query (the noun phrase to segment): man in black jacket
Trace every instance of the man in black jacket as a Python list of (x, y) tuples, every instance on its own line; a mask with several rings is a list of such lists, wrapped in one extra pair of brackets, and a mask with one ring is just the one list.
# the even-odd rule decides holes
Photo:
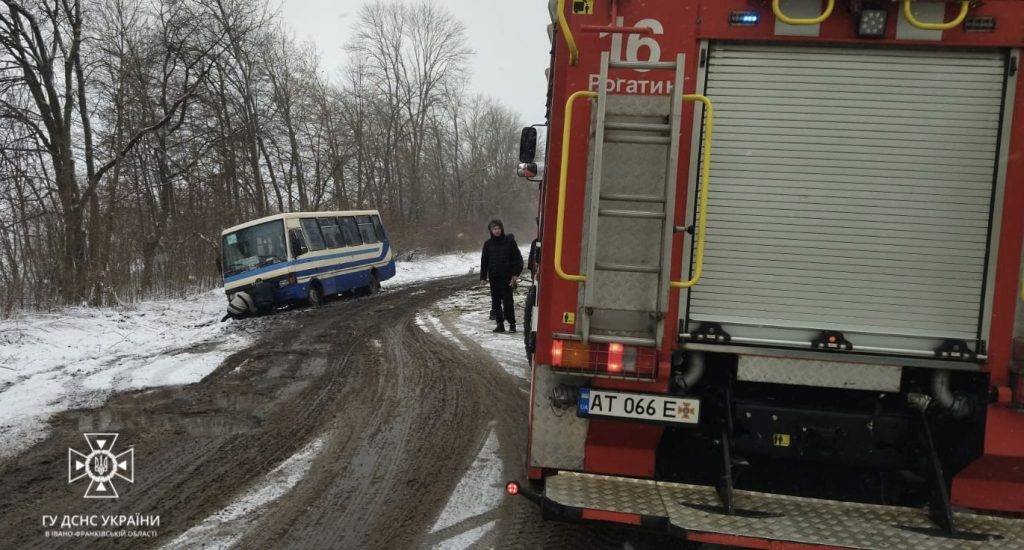
[(513, 235), (506, 235), (501, 221), (496, 219), (487, 224), (491, 236), (483, 245), (481, 261), (481, 281), (489, 280), (492, 305), (492, 311), (497, 322), (494, 332), (505, 332), (504, 320), (507, 320), (510, 326), (510, 332), (516, 332), (516, 325), (512, 289), (517, 284), (519, 276), (523, 269), (523, 258)]

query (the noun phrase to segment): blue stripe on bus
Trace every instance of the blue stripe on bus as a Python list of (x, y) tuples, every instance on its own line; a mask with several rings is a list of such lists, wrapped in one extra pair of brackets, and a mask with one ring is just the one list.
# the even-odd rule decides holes
[[(337, 253), (309, 258), (281, 262), (260, 268), (243, 272), (229, 277), (225, 277), (224, 282), (229, 283), (287, 267), (296, 266), (303, 264), (364, 254), (373, 249), (364, 249)], [(329, 271), (364, 265), (378, 262), (385, 258), (389, 250), (389, 243), (385, 241), (380, 255), (375, 258), (343, 263), (329, 265), (293, 273), (298, 277)]]

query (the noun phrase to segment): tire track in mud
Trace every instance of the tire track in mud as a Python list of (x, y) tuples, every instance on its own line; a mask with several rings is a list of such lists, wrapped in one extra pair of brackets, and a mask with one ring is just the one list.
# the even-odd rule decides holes
[[(339, 397), (386, 381), (370, 368), (362, 368), (370, 339), (395, 319), (464, 285), (462, 281), (451, 280), (362, 299), (336, 302), (318, 310), (301, 311), (245, 322), (268, 326), (257, 345), (229, 357), (215, 372), (197, 384), (118, 394), (96, 409), (68, 411), (54, 417), (50, 436), (20, 455), (0, 463), (0, 547), (79, 547), (83, 539), (44, 539), (41, 515), (160, 515), (160, 540), (86, 539), (91, 546), (114, 547), (166, 541), (226, 505), (236, 495), (329, 427), (343, 401)], [(83, 431), (119, 432), (117, 450), (135, 446), (136, 482), (119, 484), (120, 500), (83, 500), (84, 482), (69, 486), (66, 477), (67, 448), (84, 448)], [(367, 409), (370, 402), (358, 403), (349, 409)]]
[[(543, 522), (536, 507), (521, 498), (507, 499), (485, 517), (470, 518), (435, 535), (429, 533), (455, 487), (474, 461), (493, 424), (506, 477), (521, 478), (525, 447), (528, 398), (520, 381), (509, 375), (477, 344), (469, 340), (464, 351), (439, 334), (420, 329), (415, 322), (416, 313), (471, 285), (473, 278), (457, 278), (389, 291), (369, 298), (332, 302), (320, 309), (291, 312), (248, 322), (263, 334), (254, 346), (233, 355), (199, 384), (117, 394), (99, 408), (64, 412), (53, 419), (50, 437), (16, 457), (0, 462), (0, 548), (156, 546), (167, 542), (234, 501), (276, 467), (315, 439), (324, 440), (305, 477), (267, 508), (239, 542), (239, 547), (366, 548), (422, 547), (497, 518), (497, 526), (474, 547), (622, 548), (624, 541), (643, 548), (636, 535), (611, 528)], [(119, 500), (83, 500), (84, 482), (68, 485), (66, 475), (67, 448), (84, 448), (83, 432), (119, 432), (116, 450), (135, 447), (135, 484), (119, 483)], [(160, 515), (159, 539), (45, 539), (40, 519), (43, 514)], [(480, 487), (479, 491), (501, 491), (501, 487)]]
[[(481, 516), (465, 520), (462, 531), (466, 531), (497, 518), (496, 527), (474, 544), (471, 548), (538, 548), (590, 550), (631, 548), (636, 549), (682, 547), (682, 540), (607, 525), (591, 524), (585, 525), (547, 521), (542, 518), (539, 507), (523, 498), (504, 498), (498, 508)], [(434, 311), (443, 326), (460, 341), (465, 350), (466, 361), (478, 375), (485, 386), (493, 389), (493, 394), (485, 397), (491, 405), (487, 411), (487, 418), (493, 422), (493, 428), (497, 434), (505, 479), (516, 479), (524, 481), (530, 382), (513, 376), (476, 340), (460, 331), (460, 320), (450, 312)], [(522, 334), (506, 335), (521, 344)], [(486, 435), (486, 431), (477, 436), (481, 443)], [(434, 543), (442, 541), (429, 537), (427, 541)], [(504, 491), (503, 487), (482, 489)], [(465, 292), (483, 292), (477, 288)], [(486, 307), (485, 299), (481, 299), (482, 307)], [(500, 395), (502, 399), (494, 399), (494, 395)]]

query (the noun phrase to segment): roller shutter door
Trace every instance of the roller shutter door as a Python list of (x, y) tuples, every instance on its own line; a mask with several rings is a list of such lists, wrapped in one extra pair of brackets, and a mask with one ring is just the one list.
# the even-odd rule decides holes
[(755, 340), (801, 341), (823, 330), (840, 330), (860, 349), (929, 352), (943, 339), (977, 340), (1004, 83), (1003, 53), (840, 47), (716, 44), (711, 49), (705, 90), (716, 106), (707, 248), (703, 279), (689, 295), (688, 315), (690, 331), (702, 322), (720, 322), (728, 333)]

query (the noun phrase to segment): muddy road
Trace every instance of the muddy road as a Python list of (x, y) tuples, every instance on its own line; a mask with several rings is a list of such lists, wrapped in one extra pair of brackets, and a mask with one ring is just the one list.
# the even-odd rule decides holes
[[(97, 546), (204, 547), (412, 548), (452, 545), (453, 537), (492, 522), (494, 527), (471, 543), (475, 547), (623, 548), (660, 546), (666, 542), (611, 528), (542, 522), (536, 508), (523, 499), (503, 499), (489, 511), (431, 532), (451, 493), (470, 468), (489, 434), (495, 434), (503, 478), (521, 478), (528, 399), (526, 382), (509, 375), (495, 359), (468, 337), (457, 343), (415, 323), (417, 313), (474, 283), (466, 277), (386, 291), (371, 297), (332, 301), (320, 309), (291, 312), (251, 322), (261, 335), (255, 346), (233, 355), (199, 384), (119, 394), (98, 409), (68, 411), (55, 417), (51, 436), (21, 455), (0, 463), (0, 548)], [(120, 499), (83, 499), (86, 481), (67, 483), (68, 448), (85, 448), (84, 432), (119, 432), (116, 452), (134, 447), (134, 484), (114, 479)], [(47, 538), (42, 516), (160, 516), (152, 538)], [(503, 489), (499, 482), (473, 488), (491, 499)]]

